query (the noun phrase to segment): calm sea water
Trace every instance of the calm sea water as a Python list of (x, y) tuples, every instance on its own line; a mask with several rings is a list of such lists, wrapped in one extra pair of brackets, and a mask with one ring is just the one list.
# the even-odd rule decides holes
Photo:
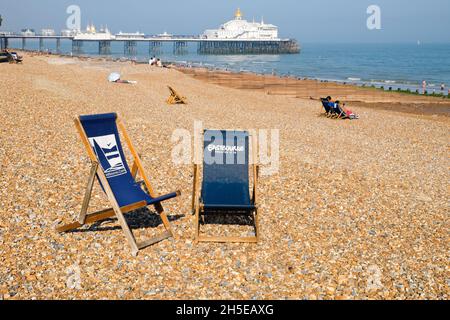
[[(155, 55), (163, 60), (196, 66), (225, 69), (233, 71), (248, 71), (269, 74), (274, 72), (279, 75), (288, 75), (298, 77), (360, 84), (365, 83), (371, 85), (398, 88), (408, 88), (415, 89), (421, 87), (423, 80), (427, 81), (429, 90), (440, 91), (440, 86), (443, 82), (447, 88), (450, 84), (450, 44), (310, 44), (306, 43), (302, 44), (302, 52), (298, 55), (225, 55), (221, 56), (205, 55), (197, 55), (195, 43), (188, 46), (188, 52), (183, 54), (174, 54), (172, 44), (164, 44), (159, 51), (150, 54), (148, 43), (138, 43), (136, 57), (129, 57), (142, 61), (147, 61), (151, 55)], [(83, 55), (98, 56), (98, 44), (85, 42), (83, 49)], [(120, 42), (111, 44), (111, 57), (127, 57), (124, 53), (123, 44)], [(62, 41), (61, 46), (62, 53), (71, 53), (71, 46), (69, 41)], [(28, 40), (26, 48), (35, 50), (39, 48), (38, 41)], [(44, 44), (45, 48), (55, 52), (55, 41), (48, 40)], [(21, 41), (10, 41), (11, 47), (21, 48)]]

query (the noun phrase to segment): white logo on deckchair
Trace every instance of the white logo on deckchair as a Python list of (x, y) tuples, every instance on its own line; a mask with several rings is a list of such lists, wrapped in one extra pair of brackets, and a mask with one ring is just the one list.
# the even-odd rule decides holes
[(89, 138), (90, 143), (94, 150), (100, 163), (107, 178), (111, 178), (126, 174), (127, 173), (121, 156), (117, 144), (116, 139), (114, 134), (109, 135), (101, 136), (98, 137)]
[(208, 151), (210, 152), (214, 151), (217, 153), (232, 153), (237, 154), (235, 153), (240, 152), (244, 151), (244, 147), (242, 146), (234, 146), (216, 145), (210, 144), (208, 147)]

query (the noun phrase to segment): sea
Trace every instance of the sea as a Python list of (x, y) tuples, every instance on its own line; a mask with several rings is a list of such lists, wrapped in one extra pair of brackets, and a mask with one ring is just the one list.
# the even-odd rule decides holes
[[(273, 74), (298, 78), (353, 84), (361, 86), (372, 86), (389, 90), (422, 90), (424, 80), (428, 92), (441, 93), (441, 84), (445, 85), (444, 91), (447, 95), (450, 84), (450, 43), (432, 44), (423, 43), (395, 44), (363, 44), (301, 43), (301, 54), (284, 55), (197, 55), (197, 44), (189, 44), (184, 52), (175, 53), (172, 44), (166, 43), (154, 51), (150, 51), (148, 43), (138, 43), (135, 54), (131, 55), (124, 54), (124, 47), (122, 42), (112, 42), (110, 57), (117, 58), (132, 59), (142, 62), (147, 62), (153, 55), (165, 62), (170, 62), (182, 65), (237, 72), (252, 72), (260, 74)], [(83, 46), (83, 52), (76, 55), (91, 56), (98, 56), (98, 44), (94, 42), (85, 42)], [(61, 53), (71, 54), (72, 49), (71, 42), (61, 40)], [(44, 45), (45, 50), (56, 52), (56, 40), (45, 40)], [(33, 50), (38, 50), (39, 46), (38, 40), (27, 40), (26, 49)], [(21, 40), (10, 40), (10, 47), (21, 48)]]

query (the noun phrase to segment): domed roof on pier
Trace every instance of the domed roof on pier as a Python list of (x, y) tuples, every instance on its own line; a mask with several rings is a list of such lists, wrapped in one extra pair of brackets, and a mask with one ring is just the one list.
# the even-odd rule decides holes
[(261, 23), (253, 22), (249, 22), (243, 18), (243, 14), (239, 7), (235, 13), (235, 19), (229, 21), (223, 24), (217, 29), (210, 29), (205, 31), (203, 35), (207, 38), (210, 39), (214, 38), (219, 39), (248, 39), (267, 40), (271, 40), (278, 39), (278, 27), (271, 24), (266, 24), (262, 19)]
[(241, 8), (238, 8), (235, 13), (235, 19), (237, 20), (241, 20), (243, 16), (243, 14), (240, 9)]

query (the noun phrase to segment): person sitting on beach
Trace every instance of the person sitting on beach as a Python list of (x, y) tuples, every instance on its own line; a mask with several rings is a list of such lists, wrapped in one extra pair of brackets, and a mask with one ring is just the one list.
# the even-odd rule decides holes
[(344, 102), (342, 107), (345, 114), (347, 118), (351, 120), (354, 119), (359, 119), (359, 116), (355, 114), (352, 110), (345, 108), (346, 104)]
[(149, 65), (152, 66), (154, 66), (156, 63), (156, 57), (153, 56), (149, 61)]
[[(331, 111), (331, 107), (330, 107), (329, 103), (331, 99), (331, 97), (329, 96), (326, 98), (320, 98), (320, 102), (321, 101), (323, 106), (325, 110), (325, 113), (327, 116), (330, 115)], [(310, 99), (315, 100), (313, 97), (310, 97)]]
[(343, 103), (341, 108), (340, 103), (340, 102), (338, 99), (334, 104), (334, 106), (333, 113), (339, 117), (337, 118), (344, 119), (348, 119), (352, 120), (355, 119), (359, 119), (359, 117), (351, 110), (346, 108), (346, 104), (344, 103)]
[(332, 102), (332, 112), (337, 115), (341, 117), (344, 112), (342, 108), (340, 106), (340, 101), (338, 100), (334, 102)]
[(327, 100), (325, 101), (328, 101), (329, 114), (333, 114), (334, 110), (334, 104), (335, 104), (331, 96), (327, 96), (325, 99)]
[(158, 58), (156, 62), (156, 66), (161, 67), (163, 67), (162, 61)]
[(340, 109), (339, 105), (340, 101), (339, 100), (335, 101), (334, 102), (331, 96), (329, 96), (325, 99), (328, 101), (328, 105), (330, 109), (330, 113), (333, 114), (340, 114)]

